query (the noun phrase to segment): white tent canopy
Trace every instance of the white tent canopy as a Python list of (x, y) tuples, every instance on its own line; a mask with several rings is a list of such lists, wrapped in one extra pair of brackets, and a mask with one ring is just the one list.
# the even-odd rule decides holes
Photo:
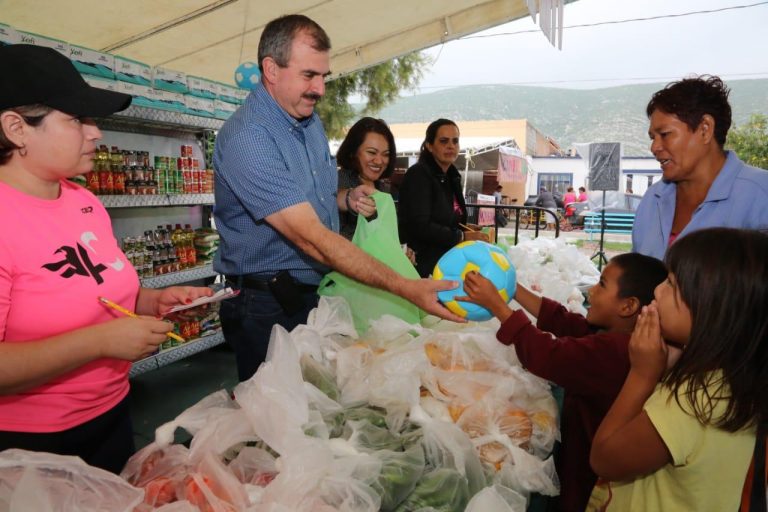
[(227, 83), (233, 83), (234, 71), (240, 63), (257, 60), (258, 40), (267, 21), (284, 14), (299, 13), (309, 16), (325, 28), (332, 40), (331, 66), (334, 77), (373, 65), (412, 51), (426, 48), (526, 16), (532, 7), (534, 13), (542, 6), (540, 21), (543, 31), (554, 43), (561, 39), (562, 5), (574, 0), (397, 0), (380, 1), (360, 0), (294, 0), (269, 2), (265, 0), (0, 0), (0, 22), (22, 30), (134, 59), (153, 66), (157, 65)]

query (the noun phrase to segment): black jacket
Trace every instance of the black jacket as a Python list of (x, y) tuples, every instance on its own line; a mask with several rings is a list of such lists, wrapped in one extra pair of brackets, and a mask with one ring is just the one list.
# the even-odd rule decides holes
[[(435, 265), (441, 256), (461, 240), (461, 231), (458, 223), (466, 223), (467, 215), (466, 204), (462, 193), (461, 178), (457, 169), (452, 164), (445, 174), (432, 159), (421, 161), (409, 168), (404, 177), (399, 193), (399, 229), (401, 240), (416, 252), (417, 269), (422, 278), (431, 274)], [(461, 207), (461, 215), (454, 212), (454, 197)]]

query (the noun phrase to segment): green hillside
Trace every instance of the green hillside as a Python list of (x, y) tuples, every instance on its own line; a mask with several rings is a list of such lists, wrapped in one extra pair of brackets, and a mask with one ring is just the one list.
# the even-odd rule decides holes
[[(568, 148), (575, 142), (618, 141), (624, 143), (624, 154), (630, 156), (649, 156), (647, 132), (648, 124), (644, 109), (653, 93), (666, 84), (643, 84), (588, 90), (502, 85), (467, 86), (402, 98), (376, 115), (391, 123), (428, 122), (439, 117), (445, 117), (459, 122), (465, 120), (527, 119), (543, 133), (555, 139), (561, 147)], [(727, 81), (732, 90), (730, 98), (736, 125), (745, 122), (752, 113), (768, 114), (768, 79)]]

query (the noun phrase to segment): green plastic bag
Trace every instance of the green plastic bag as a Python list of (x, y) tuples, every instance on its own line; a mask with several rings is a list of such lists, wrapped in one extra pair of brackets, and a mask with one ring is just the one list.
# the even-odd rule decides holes
[[(318, 293), (322, 296), (334, 296), (343, 297), (350, 305), (356, 330), (361, 334), (368, 330), (370, 320), (377, 319), (385, 314), (392, 315), (412, 324), (418, 324), (422, 316), (421, 311), (415, 305), (400, 297), (385, 291), (362, 284), (337, 272), (333, 271), (326, 275), (319, 284)], [(391, 195), (381, 192), (376, 192), (371, 196), (376, 203), (377, 217), (370, 221), (359, 215), (352, 242), (364, 251), (407, 278), (419, 279), (419, 275), (401, 248), (397, 227), (397, 219), (394, 202)]]

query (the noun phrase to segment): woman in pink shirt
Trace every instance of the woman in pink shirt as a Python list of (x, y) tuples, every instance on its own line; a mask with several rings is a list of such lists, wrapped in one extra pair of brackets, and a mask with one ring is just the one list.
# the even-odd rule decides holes
[(570, 204), (577, 202), (577, 198), (575, 193), (573, 187), (569, 186), (566, 192), (563, 197), (563, 202), (565, 209), (565, 218), (567, 223), (570, 224), (573, 216), (575, 212), (575, 208)]
[[(96, 196), (67, 180), (91, 170), (100, 132), (91, 117), (104, 117), (128, 107), (131, 96), (89, 87), (66, 57), (49, 48), (26, 45), (0, 47), (0, 69), (13, 70), (0, 75), (0, 217), (7, 220), (0, 234), (0, 450), (15, 448), (79, 456), (88, 463), (118, 473), (134, 449), (128, 402), (130, 362), (152, 354), (173, 325), (155, 318), (172, 307), (212, 293), (208, 288), (174, 287), (163, 290), (141, 289), (137, 274), (120, 249), (112, 231), (110, 218)], [(103, 296), (142, 316), (128, 318), (105, 307), (97, 299)]]

